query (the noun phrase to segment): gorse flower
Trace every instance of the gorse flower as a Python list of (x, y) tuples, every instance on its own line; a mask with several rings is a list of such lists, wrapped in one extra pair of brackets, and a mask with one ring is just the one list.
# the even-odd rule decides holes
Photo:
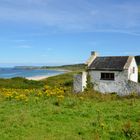
[(60, 96), (57, 96), (59, 100), (63, 100), (64, 98), (64, 96), (62, 95), (58, 95)]
[(45, 93), (48, 97), (51, 96), (57, 96), (64, 95), (64, 89), (60, 87), (53, 87), (45, 86)]
[(28, 101), (28, 98), (30, 94), (32, 91), (31, 90), (23, 89), (7, 89), (3, 88), (1, 89), (0, 90), (0, 95), (5, 98), (9, 100), (16, 99), (14, 100), (21, 101), (21, 100), (24, 101)]
[(63, 98), (64, 100), (64, 90), (65, 92), (64, 88), (60, 87), (50, 87), (46, 85), (44, 88), (44, 90), (36, 89), (11, 89), (1, 88), (0, 91), (0, 96), (3, 97), (8, 100), (24, 101), (28, 102), (26, 101), (28, 101), (31, 96), (32, 98), (32, 96), (36, 98), (36, 96), (38, 100), (40, 96), (41, 97), (45, 97), (44, 96), (48, 97), (52, 97), (53, 96), (57, 97), (62, 100)]

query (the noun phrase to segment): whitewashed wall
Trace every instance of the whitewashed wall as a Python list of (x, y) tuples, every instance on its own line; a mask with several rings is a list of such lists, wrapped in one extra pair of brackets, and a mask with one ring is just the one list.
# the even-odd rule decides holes
[[(102, 93), (110, 93), (115, 92), (119, 94), (120, 95), (128, 95), (130, 92), (128, 88), (127, 89), (128, 75), (128, 71), (126, 70), (122, 71), (110, 71), (112, 72), (108, 71), (89, 71), (89, 74), (91, 78), (91, 82), (93, 83), (94, 87), (94, 89)], [(115, 74), (115, 78), (114, 82), (113, 80), (101, 80), (101, 72), (113, 73)]]
[(74, 89), (75, 94), (76, 93), (81, 92), (83, 92), (87, 85), (87, 72), (83, 72), (80, 74), (74, 75), (73, 85)]
[[(135, 58), (133, 58), (129, 68), (128, 71), (128, 79), (135, 82), (138, 82), (138, 68), (136, 63)], [(135, 67), (135, 73), (133, 73), (133, 67)]]
[[(114, 92), (121, 96), (129, 95), (129, 94), (134, 92), (139, 94), (140, 96), (140, 84), (132, 81), (128, 80), (128, 70), (124, 70), (124, 71), (106, 71), (108, 73), (114, 73), (115, 75), (115, 80), (101, 80), (101, 72), (106, 72), (104, 71), (89, 71), (90, 78), (92, 83), (93, 83), (94, 89), (100, 92), (105, 94), (106, 93), (112, 93)], [(79, 92), (83, 92), (86, 86), (87, 82), (87, 74), (88, 73), (84, 72), (81, 74), (75, 75), (74, 78), (74, 92), (78, 93)]]

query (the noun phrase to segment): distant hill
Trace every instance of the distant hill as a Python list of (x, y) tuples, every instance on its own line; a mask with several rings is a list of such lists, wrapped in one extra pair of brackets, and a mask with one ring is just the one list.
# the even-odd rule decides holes
[(55, 66), (46, 66), (40, 67), (43, 69), (61, 69), (75, 71), (84, 70), (85, 68), (85, 64), (72, 64), (74, 65), (69, 65)]
[(135, 58), (138, 65), (140, 65), (140, 56), (136, 56)]
[(75, 71), (84, 70), (85, 68), (85, 64), (71, 64), (73, 65), (68, 65), (54, 66), (15, 66), (14, 69), (30, 69), (28, 70), (35, 69), (62, 69), (66, 70)]

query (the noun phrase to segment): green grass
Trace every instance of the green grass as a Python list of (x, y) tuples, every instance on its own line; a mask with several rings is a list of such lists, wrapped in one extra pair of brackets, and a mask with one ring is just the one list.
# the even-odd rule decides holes
[(73, 74), (74, 76), (75, 72), (70, 72), (68, 73), (67, 73), (60, 75), (52, 77), (50, 77), (42, 81), (43, 83), (44, 81), (47, 85), (52, 86), (56, 86), (71, 87), (72, 89), (73, 83)]
[(112, 99), (104, 96), (101, 101), (99, 97), (100, 95), (92, 96), (91, 99), (89, 95), (81, 97), (83, 95), (77, 96), (71, 95), (67, 95), (63, 101), (59, 101), (57, 105), (58, 99), (54, 97), (47, 98), (45, 99), (41, 98), (37, 101), (32, 99), (27, 103), (21, 102), (9, 101), (1, 100), (0, 105), (0, 139), (5, 140), (19, 140), (17, 139), (32, 140), (83, 140), (83, 139), (88, 140), (96, 139), (107, 140), (111, 139), (113, 140), (117, 140), (139, 139), (140, 137), (140, 118), (139, 116), (140, 112), (139, 108), (140, 108), (140, 99)]
[(11, 88), (18, 89), (16, 88), (21, 89), (30, 89), (37, 88), (35, 89), (42, 88), (45, 84), (45, 83), (41, 81), (38, 81), (28, 80), (24, 78), (16, 77), (17, 78), (7, 79), (0, 79), (0, 88)]

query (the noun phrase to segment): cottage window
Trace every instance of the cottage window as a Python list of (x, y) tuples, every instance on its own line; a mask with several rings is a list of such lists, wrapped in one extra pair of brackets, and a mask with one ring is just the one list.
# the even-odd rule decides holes
[(101, 80), (114, 80), (114, 76), (115, 78), (114, 74), (115, 73), (101, 73)]

